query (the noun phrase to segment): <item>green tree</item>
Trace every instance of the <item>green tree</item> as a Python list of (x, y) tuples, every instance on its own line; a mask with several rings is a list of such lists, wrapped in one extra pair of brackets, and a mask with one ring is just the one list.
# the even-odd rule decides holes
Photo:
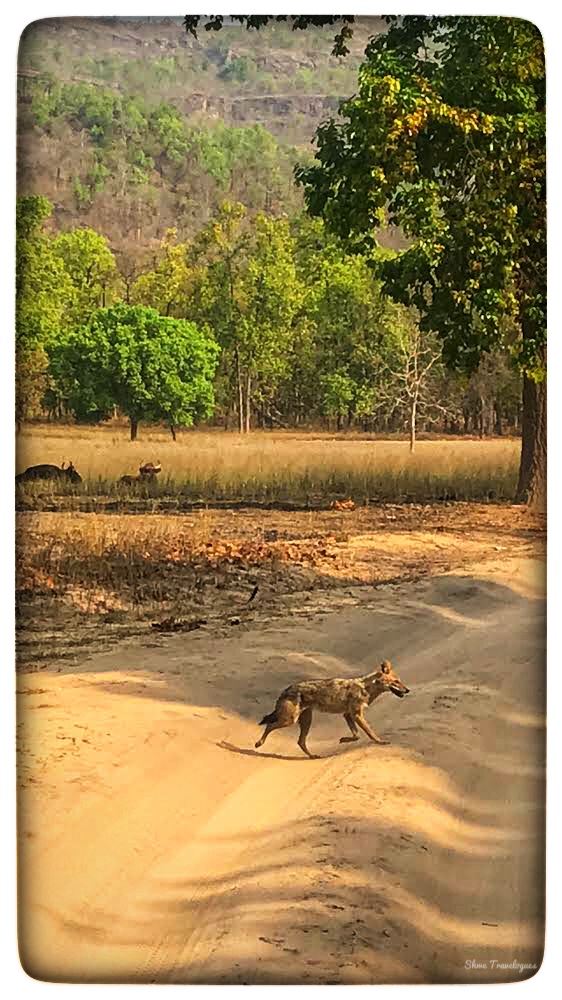
[(23, 422), (37, 417), (41, 414), (43, 398), (50, 385), (48, 370), (48, 358), (45, 350), (42, 346), (31, 347), (23, 344), (18, 347), (16, 358), (15, 404), (16, 408), (16, 427), (19, 432)]
[(51, 245), (54, 256), (62, 262), (71, 283), (71, 301), (67, 315), (68, 325), (83, 325), (95, 309), (112, 304), (117, 295), (119, 279), (114, 256), (108, 245), (106, 238), (92, 229), (83, 227), (56, 236)]
[(87, 324), (71, 332), (53, 348), (51, 363), (60, 385), (64, 386), (68, 408), (83, 420), (88, 414), (103, 418), (116, 405), (130, 418), (131, 440), (136, 440), (139, 422), (165, 420), (172, 426), (191, 426), (194, 421), (209, 417), (214, 408), (213, 381), (220, 347), (209, 336), (187, 321), (162, 316), (150, 307), (119, 305), (95, 311)]
[(243, 376), (245, 421), (244, 428), (247, 433), (250, 429), (252, 402), (258, 402), (261, 406), (270, 403), (276, 387), (286, 367), (287, 355), (293, 330), (293, 321), (299, 310), (303, 294), (303, 290), (297, 276), (294, 258), (294, 242), (291, 237), (287, 220), (271, 219), (260, 213), (255, 219), (250, 250), (246, 264), (240, 276), (239, 295), (241, 314), (237, 332), (237, 353)]
[(177, 110), (173, 106), (162, 103), (150, 114), (149, 121), (150, 138), (152, 146), (151, 150), (157, 165), (161, 170), (165, 162), (172, 165), (180, 164), (184, 161), (189, 148), (189, 140), (184, 120)]
[(72, 289), (64, 265), (52, 251), (52, 243), (43, 227), (52, 212), (52, 204), (43, 196), (24, 196), (17, 200), (16, 217), (16, 421), (19, 430), (23, 421), (39, 415), (43, 395), (49, 385), (47, 347), (58, 337), (66, 319), (66, 311), (71, 299)]
[(322, 391), (322, 402), (325, 415), (329, 418), (335, 417), (339, 431), (342, 418), (348, 415), (355, 399), (357, 387), (355, 382), (349, 376), (336, 372), (336, 373), (322, 376), (320, 380)]
[(170, 229), (160, 244), (160, 251), (153, 269), (140, 275), (132, 286), (130, 295), (133, 303), (137, 303), (154, 308), (163, 315), (185, 318), (188, 298), (191, 292), (191, 280), (192, 273), (187, 262), (188, 249), (186, 245), (177, 242), (177, 230)]
[[(236, 393), (236, 405), (240, 434), (244, 431), (243, 385), (237, 335), (241, 319), (241, 305), (238, 289), (240, 272), (245, 263), (248, 246), (246, 211), (242, 205), (224, 201), (215, 215), (196, 237), (191, 248), (190, 265), (199, 270), (199, 277), (195, 284), (190, 305), (190, 315), (197, 324), (210, 326), (222, 350), (219, 378), (230, 396), (233, 387)], [(231, 405), (228, 398), (227, 409)]]
[(393, 328), (396, 309), (381, 293), (381, 287), (368, 263), (362, 256), (346, 254), (342, 246), (333, 243), (316, 256), (316, 267), (311, 260), (307, 267), (310, 276), (306, 284), (313, 294), (309, 295), (308, 308), (316, 326), (316, 337), (319, 367), (328, 376), (336, 375), (350, 379), (355, 388), (349, 399), (348, 409), (340, 408), (338, 415), (353, 420), (356, 410), (355, 403), (362, 399), (363, 416), (366, 395), (378, 382), (381, 363), (381, 353), (388, 338), (389, 327)]
[(197, 322), (209, 324), (224, 351), (224, 360), (233, 374), (240, 433), (250, 431), (252, 407), (267, 405), (285, 369), (294, 318), (299, 308), (302, 294), (293, 256), (294, 245), (286, 219), (272, 219), (258, 213), (250, 226), (243, 206), (225, 202), (193, 243), (191, 262), (200, 267), (200, 280), (195, 285), (189, 313)]
[[(359, 254), (347, 254), (341, 240), (327, 232), (321, 220), (304, 217), (295, 222), (296, 252), (300, 277), (306, 288), (305, 313), (314, 330), (314, 362), (309, 371), (309, 413), (318, 407), (318, 378), (324, 388), (323, 412), (330, 417), (336, 417), (339, 428), (346, 420), (349, 426), (358, 418), (365, 427), (376, 417), (378, 421), (395, 424), (398, 417), (411, 429), (411, 408), (406, 419), (404, 385), (400, 377), (405, 371), (404, 351), (418, 353), (420, 331), (412, 310), (391, 300), (383, 292), (371, 260)], [(390, 251), (376, 250), (374, 257), (382, 260), (390, 255)], [(413, 393), (414, 419), (420, 398), (420, 391)], [(410, 374), (413, 378), (415, 366), (412, 362)], [(296, 365), (295, 372), (303, 369)]]
[(391, 18), (389, 32), (370, 41), (360, 73), (357, 95), (341, 107), (341, 121), (324, 123), (317, 131), (317, 163), (297, 172), (310, 212), (317, 214), (354, 249), (369, 254), (384, 222), (401, 227), (411, 243), (404, 252), (378, 265), (385, 289), (395, 298), (418, 309), (423, 329), (438, 331), (447, 363), (472, 370), (484, 353), (504, 346), (505, 319), (517, 324), (521, 336), (513, 348), (524, 376), (522, 444), (518, 497), (541, 507), (546, 497), (546, 402), (545, 369), (546, 313), (545, 202), (545, 88), (543, 47), (539, 31), (528, 21), (501, 17), (417, 17)]
[(17, 200), (16, 216), (16, 347), (43, 347), (57, 335), (63, 324), (66, 310), (71, 297), (71, 285), (63, 262), (53, 253), (52, 242), (43, 227), (52, 212), (52, 204), (43, 196), (23, 196)]

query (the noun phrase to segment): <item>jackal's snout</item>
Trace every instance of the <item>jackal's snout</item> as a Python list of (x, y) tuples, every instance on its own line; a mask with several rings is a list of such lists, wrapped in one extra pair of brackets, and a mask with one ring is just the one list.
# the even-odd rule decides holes
[(391, 683), (389, 687), (389, 690), (398, 697), (403, 698), (406, 694), (410, 693), (410, 689), (400, 681), (398, 680)]
[(410, 689), (405, 685), (394, 671), (390, 662), (386, 660), (382, 662), (380, 669), (381, 677), (386, 683), (386, 685), (388, 690), (398, 697), (403, 698), (406, 694), (410, 693)]

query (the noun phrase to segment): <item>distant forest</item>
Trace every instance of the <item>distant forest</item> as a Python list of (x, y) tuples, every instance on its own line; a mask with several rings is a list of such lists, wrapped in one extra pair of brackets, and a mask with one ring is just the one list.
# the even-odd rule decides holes
[(368, 19), (358, 33), (354, 51), (344, 60), (330, 57), (330, 30), (296, 33), (283, 24), (250, 34), (238, 26), (207, 34), (197, 41), (187, 35), (179, 19), (156, 22), (65, 18), (34, 23), (23, 35), (19, 56), (19, 189), (21, 194), (43, 194), (54, 203), (54, 222), (62, 229), (78, 224), (96, 225), (111, 240), (112, 246), (149, 245), (173, 225), (184, 236), (190, 236), (226, 198), (243, 202), (252, 211), (291, 215), (303, 205), (302, 195), (293, 182), (293, 166), (312, 156), (312, 138), (319, 121), (336, 112), (339, 101), (353, 93), (360, 57), (373, 22)]
[[(481, 435), (519, 431), (521, 383), (509, 353), (490, 353), (470, 378), (444, 368), (437, 333), (421, 333), (415, 312), (383, 296), (374, 259), (346, 254), (344, 246), (304, 213), (301, 189), (294, 183), (294, 166), (311, 160), (313, 132), (320, 119), (336, 112), (338, 100), (353, 92), (364, 41), (379, 25), (372, 20), (357, 26), (352, 54), (342, 61), (329, 56), (331, 30), (296, 33), (281, 25), (251, 35), (238, 26), (193, 41), (176, 20), (63, 19), (36, 23), (23, 36), (19, 59), (18, 255), (17, 276), (18, 422), (41, 418), (97, 422), (121, 411), (133, 420), (164, 420), (174, 429), (202, 420), (238, 429), (318, 426), (410, 435), (413, 447), (416, 431)], [(199, 408), (188, 377), (151, 383), (145, 357), (135, 356), (135, 339), (121, 340), (124, 323), (148, 336), (152, 329), (175, 350), (205, 351), (203, 341), (216, 346), (200, 369), (210, 388), (196, 392), (206, 403)], [(109, 353), (103, 359), (91, 350), (92, 329), (104, 329)], [(401, 243), (400, 233), (386, 232), (378, 255), (392, 254)], [(97, 378), (104, 363), (112, 378)]]

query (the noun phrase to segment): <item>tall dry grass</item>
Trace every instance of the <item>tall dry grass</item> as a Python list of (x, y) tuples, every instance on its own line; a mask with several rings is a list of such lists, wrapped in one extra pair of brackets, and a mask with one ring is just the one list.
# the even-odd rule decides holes
[(297, 539), (269, 538), (262, 524), (239, 535), (235, 517), (218, 527), (214, 513), (202, 509), (191, 517), (175, 516), (63, 513), (25, 513), (18, 519), (16, 575), (16, 591), (20, 609), (28, 599), (43, 598), (89, 614), (131, 610), (140, 618), (166, 611), (199, 611), (204, 604), (215, 615), (227, 606), (245, 606), (252, 589), (258, 582), (268, 590), (298, 583), (310, 589), (328, 565), (330, 572), (342, 565), (342, 557), (332, 533)]
[(350, 496), (356, 499), (430, 499), (448, 496), (460, 499), (509, 498), (514, 494), (521, 442), (513, 439), (470, 440), (450, 439), (420, 441), (413, 456), (406, 441), (368, 439), (358, 435), (326, 435), (285, 432), (256, 432), (246, 436), (224, 432), (191, 431), (180, 434), (176, 443), (162, 431), (146, 431), (140, 441), (129, 442), (125, 428), (40, 427), (23, 429), (17, 440), (17, 471), (42, 462), (58, 464), (71, 459), (85, 481), (81, 491), (92, 495), (118, 492), (117, 481), (123, 474), (135, 474), (141, 461), (160, 461), (163, 470), (150, 495), (180, 495), (203, 499), (294, 500)]
[(203, 510), (191, 521), (175, 517), (141, 517), (70, 514), (28, 514), (20, 521), (17, 536), (17, 591), (51, 590), (61, 592), (78, 587), (91, 596), (101, 591), (126, 592), (138, 603), (149, 592), (153, 598), (162, 599), (168, 589), (167, 570), (178, 563), (183, 569), (195, 569), (198, 564), (212, 565), (213, 545), (209, 541), (213, 531), (212, 514)]

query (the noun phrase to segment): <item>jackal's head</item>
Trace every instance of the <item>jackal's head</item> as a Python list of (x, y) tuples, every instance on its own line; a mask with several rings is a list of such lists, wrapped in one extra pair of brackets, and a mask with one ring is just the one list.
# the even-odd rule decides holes
[(409, 693), (409, 688), (405, 685), (394, 671), (390, 661), (384, 659), (377, 670), (363, 678), (363, 680), (368, 688), (372, 693), (373, 698), (387, 691), (389, 691), (401, 698)]

